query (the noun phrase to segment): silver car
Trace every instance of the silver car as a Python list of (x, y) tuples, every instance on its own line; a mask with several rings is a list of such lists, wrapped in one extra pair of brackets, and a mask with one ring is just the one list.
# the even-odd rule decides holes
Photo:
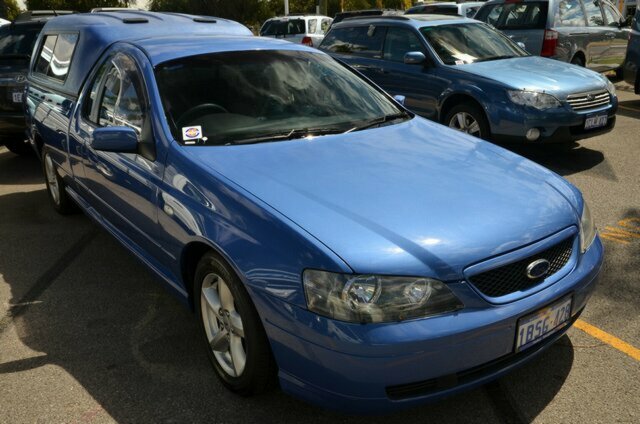
[(303, 44), (312, 47), (317, 47), (322, 41), (326, 32), (330, 26), (333, 20), (327, 16), (313, 15), (290, 15), (283, 17), (277, 17), (269, 19), (264, 23), (260, 30), (260, 36), (275, 38), (281, 38), (290, 42)]
[(501, 30), (518, 43), (523, 43), (527, 51), (532, 54), (552, 58), (586, 67), (599, 72), (615, 70), (619, 73), (624, 60), (629, 32), (628, 24), (616, 8), (608, 0), (526, 0), (522, 1), (504, 0), (491, 0), (481, 7), (474, 18), (488, 23)]

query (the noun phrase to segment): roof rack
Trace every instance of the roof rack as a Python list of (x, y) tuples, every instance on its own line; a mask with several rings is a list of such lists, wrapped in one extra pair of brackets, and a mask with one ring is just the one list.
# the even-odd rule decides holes
[(368, 19), (383, 20), (387, 19), (394, 20), (402, 20), (404, 21), (411, 20), (411, 18), (403, 15), (365, 15), (361, 16), (356, 16), (345, 18), (343, 21), (363, 20)]
[(90, 13), (110, 12), (123, 11), (141, 11), (144, 9), (137, 8), (115, 7), (99, 7), (95, 8), (91, 8)]
[(21, 22), (35, 20), (39, 18), (48, 18), (57, 16), (66, 15), (77, 13), (76, 11), (68, 10), (32, 10), (19, 13), (13, 22)]

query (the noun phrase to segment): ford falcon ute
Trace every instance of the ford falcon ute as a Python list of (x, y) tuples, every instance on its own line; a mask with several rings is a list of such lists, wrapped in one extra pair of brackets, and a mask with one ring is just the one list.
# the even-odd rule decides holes
[(488, 382), (525, 363), (562, 336), (582, 312), (595, 286), (604, 252), (587, 205), (577, 188), (547, 169), (489, 143), (414, 115), (355, 71), (318, 50), (280, 40), (254, 37), (243, 25), (217, 18), (144, 12), (107, 12), (58, 18), (48, 23), (38, 39), (28, 78), (30, 138), (42, 156), (47, 189), (53, 207), (64, 215), (79, 207), (156, 274), (171, 292), (193, 309), (215, 374), (227, 388), (242, 395), (259, 394), (277, 382), (284, 392), (321, 406), (359, 413), (377, 413), (423, 403)]

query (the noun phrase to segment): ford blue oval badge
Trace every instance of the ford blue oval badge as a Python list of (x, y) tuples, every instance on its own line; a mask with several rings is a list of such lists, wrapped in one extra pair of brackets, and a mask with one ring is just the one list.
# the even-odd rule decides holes
[(546, 276), (549, 271), (550, 267), (550, 262), (545, 259), (538, 259), (529, 264), (526, 269), (526, 274), (528, 278), (533, 280), (542, 278), (542, 277)]

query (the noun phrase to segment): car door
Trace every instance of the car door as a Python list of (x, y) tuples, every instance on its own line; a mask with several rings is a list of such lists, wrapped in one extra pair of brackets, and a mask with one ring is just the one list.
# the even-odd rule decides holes
[(619, 68), (623, 63), (627, 47), (630, 29), (622, 26), (623, 19), (622, 16), (612, 5), (607, 2), (603, 2), (602, 7), (604, 14), (606, 27), (608, 31), (606, 34), (608, 39), (609, 45), (606, 55), (605, 62), (611, 66), (611, 69)]
[[(155, 236), (158, 232), (157, 223), (157, 200), (164, 166), (150, 152), (150, 147), (143, 148), (142, 143), (154, 146), (149, 113), (150, 109), (143, 79), (135, 60), (127, 54), (118, 52), (108, 58), (83, 96), (83, 102), (78, 108), (80, 115), (73, 127), (75, 141), (82, 144), (84, 175), (83, 184), (87, 194), (87, 201), (119, 234), (140, 249), (158, 258), (162, 257), (163, 252)], [(126, 126), (134, 129), (140, 140), (138, 153), (127, 153), (94, 150), (91, 143), (92, 133), (97, 127)]]
[(586, 47), (586, 66), (596, 71), (604, 71), (611, 68), (607, 64), (607, 52), (609, 48), (610, 41), (607, 33), (610, 32), (604, 23), (604, 19), (599, 0), (583, 0), (584, 7), (588, 25), (587, 30), (588, 34), (588, 41)]
[[(383, 64), (380, 71), (380, 75), (377, 80), (384, 90), (393, 95), (400, 95), (405, 96), (405, 106), (416, 113), (433, 120), (437, 119), (437, 99), (444, 89), (443, 83), (438, 79), (427, 64), (404, 64), (404, 55), (409, 52), (422, 52), (426, 57), (430, 56), (420, 37), (412, 28), (391, 26), (387, 28), (383, 50)], [(429, 63), (433, 63), (429, 58)]]

